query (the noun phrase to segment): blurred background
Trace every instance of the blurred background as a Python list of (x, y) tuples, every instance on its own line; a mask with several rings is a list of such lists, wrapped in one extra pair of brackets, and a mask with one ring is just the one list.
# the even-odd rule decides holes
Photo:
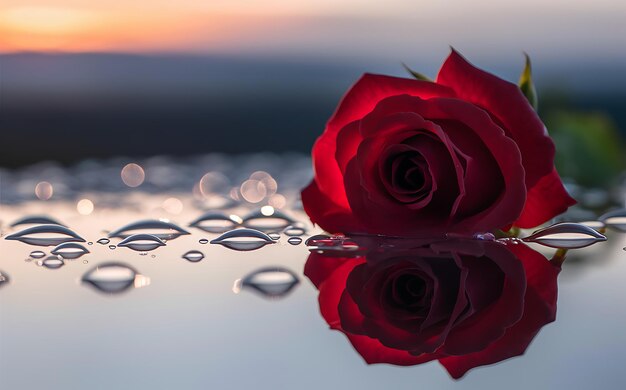
[(308, 152), (343, 93), (365, 71), (405, 76), (401, 62), (433, 78), (452, 45), (476, 65), (516, 83), (523, 66), (523, 51), (531, 55), (535, 82), (540, 96), (540, 113), (558, 144), (557, 164), (561, 173), (586, 186), (604, 185), (624, 169), (623, 142), (626, 126), (626, 50), (626, 3), (616, 0), (574, 1), (508, 0), (442, 0), (430, 3), (411, 0), (366, 1), (362, 0), (265, 0), (166, 1), (162, 0), (4, 0), (0, 6), (0, 167), (15, 167), (50, 160), (65, 164), (84, 159), (118, 156), (189, 155), (209, 153)]

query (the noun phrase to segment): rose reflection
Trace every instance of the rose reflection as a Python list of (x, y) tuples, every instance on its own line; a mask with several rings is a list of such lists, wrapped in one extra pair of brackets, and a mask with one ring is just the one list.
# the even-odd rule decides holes
[(319, 302), (321, 314), (331, 327), (344, 333), (357, 351), (369, 364), (384, 363), (406, 366), (438, 360), (454, 379), (459, 378), (474, 367), (495, 363), (523, 353), (541, 328), (555, 319), (559, 265), (551, 263), (542, 255), (523, 244), (510, 244), (472, 240), (451, 240), (428, 243), (417, 242), (389, 245), (375, 245), (378, 249), (358, 257), (332, 257), (312, 252), (305, 266), (305, 274), (319, 290)]

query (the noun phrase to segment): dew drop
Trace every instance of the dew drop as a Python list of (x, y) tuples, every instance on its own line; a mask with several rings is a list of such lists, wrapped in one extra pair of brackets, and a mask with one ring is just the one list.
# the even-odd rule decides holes
[(599, 217), (599, 221), (603, 222), (608, 227), (621, 232), (626, 232), (626, 209), (618, 209), (620, 210), (615, 210), (607, 213)]
[(97, 242), (98, 244), (105, 245), (110, 243), (110, 240), (107, 238), (100, 238)]
[(41, 262), (41, 265), (49, 269), (58, 269), (64, 266), (65, 265), (64, 261), (57, 256), (50, 256), (46, 258)]
[(85, 242), (85, 240), (76, 233), (66, 227), (59, 225), (46, 224), (33, 226), (12, 234), (5, 237), (6, 240), (16, 240), (27, 244), (41, 246), (55, 246), (65, 242)]
[(19, 219), (14, 222), (9, 226), (14, 227), (22, 225), (39, 225), (44, 224), (55, 225), (66, 226), (58, 221), (50, 217), (43, 215), (35, 215), (31, 216), (27, 216)]
[(157, 220), (142, 220), (124, 226), (108, 234), (109, 238), (115, 237), (122, 238), (126, 238), (136, 233), (143, 233), (152, 235), (164, 240), (171, 240), (183, 235), (187, 235), (191, 233), (174, 224), (169, 222)]
[(141, 252), (151, 251), (161, 246), (166, 246), (165, 242), (158, 237), (154, 235), (148, 234), (135, 234), (126, 238), (116, 245), (119, 247), (127, 247), (133, 250)]
[(110, 245), (108, 246), (110, 250), (115, 250), (116, 249), (116, 245)]
[(191, 250), (187, 252), (181, 257), (191, 262), (197, 262), (201, 261), (205, 257), (203, 253), (199, 251), (195, 250)]
[(52, 254), (61, 256), (65, 259), (76, 259), (90, 252), (83, 246), (77, 243), (70, 242), (60, 244), (54, 248), (51, 252)]
[(294, 245), (300, 245), (298, 244), (302, 243), (302, 239), (303, 238), (294, 236), (295, 237), (291, 237), (287, 240), (289, 244)]
[(42, 258), (46, 256), (46, 253), (42, 251), (38, 251), (32, 251), (29, 256), (34, 259), (38, 259)]
[(120, 293), (134, 286), (138, 274), (137, 271), (131, 267), (122, 263), (111, 262), (99, 265), (84, 274), (82, 278), (83, 282), (97, 289), (98, 291), (111, 294)]
[(93, 245), (93, 242), (89, 241), (91, 242), (86, 243), (89, 245)]
[(223, 233), (236, 227), (242, 223), (242, 219), (236, 215), (232, 214), (228, 215), (223, 213), (211, 212), (204, 214), (190, 223), (189, 227), (194, 227), (210, 233)]
[(554, 248), (560, 248), (569, 249), (582, 248), (602, 241), (606, 241), (606, 237), (590, 227), (580, 224), (568, 222), (560, 223), (538, 230), (531, 235), (521, 239), (525, 242), (531, 242)]
[(273, 232), (280, 231), (289, 226), (294, 224), (295, 220), (280, 211), (275, 210), (269, 215), (264, 214), (262, 210), (258, 210), (249, 214), (243, 218), (243, 225), (246, 227), (264, 231), (269, 231)]
[(209, 240), (207, 239), (200, 239), (199, 242), (201, 244), (208, 244)]
[(265, 298), (274, 299), (285, 297), (299, 284), (299, 280), (296, 274), (286, 268), (278, 267), (262, 268), (253, 272), (240, 280), (236, 281), (233, 291), (238, 292), (238, 288), (242, 289), (246, 288), (255, 291)]
[(210, 242), (212, 244), (220, 244), (230, 249), (242, 251), (248, 251), (258, 249), (268, 244), (272, 244), (276, 243), (266, 234), (258, 230), (246, 228), (240, 228), (225, 233)]

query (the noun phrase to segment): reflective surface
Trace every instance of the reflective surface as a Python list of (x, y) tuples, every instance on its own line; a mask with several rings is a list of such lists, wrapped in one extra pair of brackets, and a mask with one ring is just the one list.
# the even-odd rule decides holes
[[(41, 169), (27, 173), (2, 172), (0, 207), (0, 376), (3, 389), (108, 389), (303, 388), (375, 389), (456, 388), (470, 389), (587, 388), (620, 389), (626, 387), (621, 367), (626, 358), (626, 308), (620, 299), (626, 295), (625, 235), (615, 230), (606, 230), (607, 241), (569, 251), (559, 276), (557, 321), (542, 328), (524, 354), (496, 365), (474, 369), (455, 382), (435, 361), (415, 366), (368, 365), (341, 332), (332, 331), (320, 313), (317, 289), (303, 273), (308, 258), (322, 251), (333, 260), (348, 251), (359, 257), (361, 241), (319, 235), (308, 244), (292, 245), (284, 227), (303, 222), (303, 242), (321, 232), (310, 225), (298, 205), (297, 190), (310, 174), (299, 161), (265, 164), (257, 158), (229, 170), (220, 165), (168, 163), (167, 167), (182, 169), (186, 174), (170, 176), (171, 184), (157, 184), (164, 174), (162, 165), (141, 164), (146, 180), (136, 188), (125, 185), (119, 173), (129, 162), (101, 164), (99, 168), (112, 174), (91, 183), (101, 189), (88, 189), (89, 173), (82, 173), (83, 181), (71, 182), (69, 172), (78, 168), (49, 170), (49, 177), (37, 176)], [(262, 216), (252, 228), (267, 227), (279, 238), (252, 251), (239, 251), (208, 243), (222, 234), (187, 226), (208, 212), (259, 218), (268, 204), (291, 218), (289, 223), (281, 216), (265, 226)], [(37, 265), (50, 257), (54, 246), (34, 246), (4, 237), (35, 225), (10, 225), (28, 216), (46, 216), (62, 223), (86, 241), (80, 244), (90, 252), (74, 260), (65, 258), (58, 269)], [(147, 219), (164, 220), (190, 232), (148, 252), (108, 248), (121, 242), (122, 238), (101, 239), (122, 226)], [(55, 188), (49, 201), (36, 198), (35, 186), (45, 180)], [(532, 248), (551, 257), (556, 250), (531, 243)], [(184, 260), (191, 250), (203, 253), (202, 261)], [(77, 204), (87, 198), (94, 208), (88, 213)], [(274, 182), (262, 174), (251, 175), (261, 168), (272, 174)], [(383, 252), (396, 243), (377, 244)], [(475, 240), (493, 241), (494, 237), (483, 235)], [(56, 257), (47, 261), (53, 266), (61, 261)], [(192, 189), (203, 178), (202, 189)], [(141, 228), (130, 234), (145, 233)]]

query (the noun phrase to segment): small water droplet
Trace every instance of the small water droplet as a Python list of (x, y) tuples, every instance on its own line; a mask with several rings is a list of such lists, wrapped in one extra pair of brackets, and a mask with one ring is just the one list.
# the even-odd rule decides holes
[(268, 233), (268, 235), (271, 239), (275, 241), (280, 239), (280, 237), (281, 237), (279, 233)]
[(300, 245), (298, 244), (302, 243), (302, 238), (300, 237), (291, 237), (288, 239), (288, 243), (292, 245)]
[(6, 285), (10, 282), (10, 277), (4, 272), (0, 271), (0, 288)]
[(153, 254), (152, 253), (151, 258), (156, 258), (156, 256), (157, 255)]
[(618, 209), (620, 210), (615, 210), (607, 213), (599, 217), (599, 221), (603, 222), (608, 227), (621, 232), (626, 232), (626, 209)]
[(274, 299), (285, 297), (299, 284), (299, 280), (296, 274), (286, 268), (278, 267), (267, 267), (255, 271), (238, 281), (233, 289), (234, 292), (238, 286), (239, 289), (246, 288), (251, 289), (256, 292), (267, 298)]
[(38, 259), (42, 258), (46, 256), (46, 253), (42, 251), (40, 251), (36, 250), (38, 251), (33, 251), (30, 253), (30, 257), (34, 259)]
[(83, 264), (88, 264), (88, 260), (83, 260)]
[(115, 237), (122, 238), (126, 238), (134, 234), (139, 230), (143, 233), (155, 236), (162, 240), (171, 240), (183, 235), (191, 234), (189, 232), (172, 223), (158, 220), (142, 220), (124, 226), (108, 234), (109, 238)]
[(489, 233), (478, 233), (474, 235), (474, 239), (481, 240), (490, 241), (494, 241), (495, 239), (495, 238), (494, 234), (487, 232)]
[(209, 242), (209, 240), (207, 239), (200, 239), (199, 242), (201, 244), (208, 244)]
[(204, 255), (202, 252), (195, 250), (191, 250), (187, 252), (181, 257), (191, 262), (198, 262), (204, 259)]
[(276, 243), (266, 234), (258, 230), (246, 228), (240, 228), (225, 233), (210, 242), (212, 244), (219, 244), (231, 249), (242, 251), (246, 251), (258, 249), (268, 244), (272, 244)]
[(46, 224), (55, 225), (66, 226), (58, 221), (50, 217), (43, 215), (35, 215), (31, 216), (27, 216), (19, 219), (10, 224), (11, 227), (15, 227), (21, 225), (30, 225), (28, 224), (37, 225)]
[(90, 241), (86, 244), (90, 245), (93, 245), (93, 242)]
[(98, 243), (102, 245), (105, 245), (110, 243), (110, 240), (107, 238), (100, 238), (101, 239), (97, 240), (97, 244)]
[(58, 257), (60, 256), (50, 256), (42, 261), (41, 260), (41, 265), (49, 269), (58, 269), (64, 266), (65, 264), (63, 260)]
[(189, 224), (190, 227), (195, 227), (204, 231), (212, 233), (223, 233), (236, 227), (242, 223), (242, 219), (236, 215), (232, 214), (228, 215), (223, 213), (213, 212), (207, 212)]
[(283, 233), (288, 236), (292, 237), (296, 236), (300, 236), (305, 235), (306, 231), (303, 227), (295, 226), (288, 226), (288, 227), (284, 229)]
[(51, 251), (52, 254), (61, 256), (65, 259), (76, 259), (90, 252), (83, 246), (77, 243), (70, 242), (60, 244)]
[(522, 239), (521, 241), (537, 243), (548, 247), (569, 249), (582, 248), (602, 241), (606, 241), (606, 237), (590, 227), (575, 223), (566, 222), (560, 223), (538, 230), (531, 235)]
[(84, 274), (82, 281), (102, 292), (111, 294), (120, 293), (132, 287), (133, 286), (138, 275), (137, 271), (133, 268), (122, 263), (111, 262), (99, 265)]
[(294, 224), (295, 220), (278, 210), (276, 210), (270, 215), (266, 215), (260, 210), (258, 210), (249, 214), (243, 218), (243, 225), (246, 227), (264, 231), (269, 231), (273, 232), (280, 231), (289, 226)]
[(12, 234), (5, 237), (6, 240), (15, 240), (32, 245), (43, 246), (55, 246), (65, 242), (85, 242), (85, 240), (77, 234), (66, 227), (59, 225), (46, 224), (33, 226)]
[(144, 252), (153, 250), (161, 246), (167, 245), (158, 237), (154, 235), (148, 234), (135, 234), (126, 238), (119, 243), (118, 242), (118, 247), (127, 247), (135, 251)]
[(116, 249), (116, 245), (110, 245), (108, 246), (110, 250), (115, 250)]

